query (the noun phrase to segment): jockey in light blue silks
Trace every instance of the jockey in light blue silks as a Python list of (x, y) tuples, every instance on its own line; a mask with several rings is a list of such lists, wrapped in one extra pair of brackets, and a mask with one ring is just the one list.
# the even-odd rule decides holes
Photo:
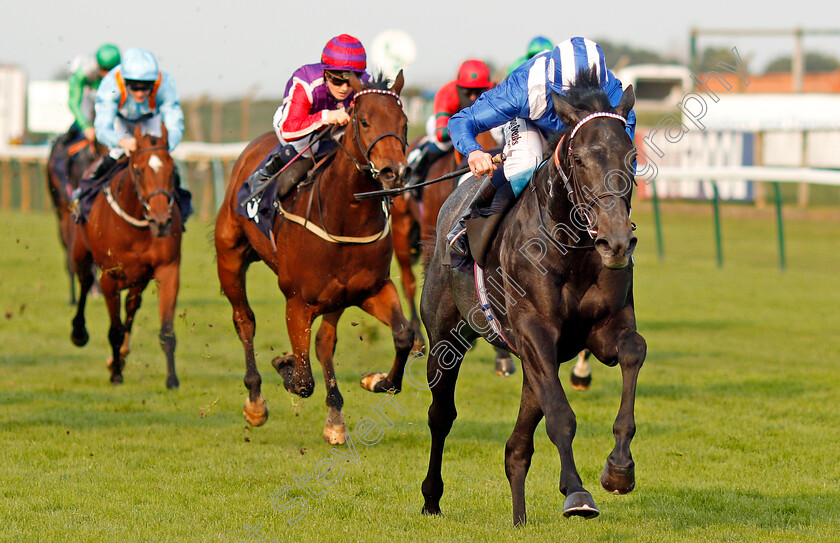
[(183, 115), (173, 77), (167, 73), (159, 70), (157, 60), (152, 53), (144, 49), (132, 48), (123, 53), (121, 64), (109, 72), (102, 81), (96, 94), (94, 123), (97, 139), (111, 150), (110, 156), (115, 159), (136, 149), (133, 133), (138, 122), (143, 133), (158, 136), (162, 135), (161, 123), (166, 126), (170, 151), (174, 150), (183, 137), (184, 128)]
[[(123, 53), (121, 63), (104, 77), (96, 93), (94, 127), (97, 140), (109, 148), (109, 154), (104, 157), (91, 176), (95, 180), (112, 168), (118, 159), (138, 149), (133, 130), (139, 125), (142, 133), (162, 137), (162, 125), (166, 127), (169, 152), (173, 151), (182, 139), (184, 131), (184, 117), (173, 77), (169, 74), (160, 70), (155, 56), (149, 51), (138, 48), (130, 48)], [(175, 173), (175, 196), (181, 211), (184, 222), (192, 211), (190, 193), (180, 187), (180, 178), (176, 166)]]
[[(482, 94), (473, 105), (458, 112), (449, 120), (448, 127), (455, 148), (467, 158), (474, 177), (487, 176), (470, 204), (470, 213), (458, 221), (447, 237), (453, 251), (462, 255), (468, 254), (464, 223), (468, 216), (488, 216), (500, 214), (507, 210), (524, 188), (543, 159), (547, 138), (569, 129), (559, 118), (554, 109), (552, 91), (563, 94), (575, 80), (579, 72), (594, 67), (599, 77), (601, 87), (607, 95), (611, 105), (617, 106), (623, 94), (622, 84), (607, 67), (603, 51), (595, 42), (585, 38), (577, 37), (560, 43), (551, 51), (538, 54), (513, 71), (502, 83)], [(476, 134), (504, 124), (504, 153), (507, 157), (502, 167), (497, 169), (490, 156), (476, 143)], [(627, 119), (626, 129), (630, 138), (634, 136), (636, 117), (632, 110)]]

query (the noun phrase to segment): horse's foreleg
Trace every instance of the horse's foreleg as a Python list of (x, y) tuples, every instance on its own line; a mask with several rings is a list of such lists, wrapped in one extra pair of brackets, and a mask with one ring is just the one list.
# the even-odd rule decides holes
[(520, 350), (522, 356), (524, 373), (546, 418), (546, 430), (549, 437), (557, 448), (561, 461), (561, 471), (559, 489), (566, 497), (563, 507), (564, 516), (582, 516), (586, 518), (594, 518), (600, 513), (590, 493), (584, 488), (574, 460), (572, 445), (576, 430), (576, 417), (568, 401), (557, 373), (558, 369), (555, 346), (558, 339), (551, 330), (545, 329), (542, 322), (531, 321), (519, 327), (522, 346)]
[(229, 212), (223, 207), (217, 220), (215, 240), (217, 259), (217, 272), (222, 290), (232, 306), (232, 319), (237, 334), (243, 346), (246, 368), (244, 383), (249, 392), (243, 412), (247, 422), (255, 427), (265, 423), (268, 417), (268, 410), (261, 392), (261, 378), (256, 365), (253, 341), (255, 333), (255, 316), (248, 302), (246, 290), (246, 274), (248, 263), (245, 259), (247, 243), (242, 234), (233, 227), (224, 228), (225, 224), (234, 225), (234, 219), (229, 218), (226, 224), (222, 215)]
[(396, 352), (395, 360), (390, 371), (387, 375), (382, 373), (370, 373), (363, 377), (361, 384), (363, 388), (375, 392), (400, 392), (406, 362), (414, 344), (414, 332), (402, 313), (397, 292), (393, 283), (389, 280), (378, 293), (367, 299), (361, 304), (361, 308), (391, 328)]
[(505, 472), (510, 484), (513, 504), (513, 524), (517, 526), (526, 522), (525, 488), (525, 482), (534, 450), (534, 433), (537, 426), (543, 417), (543, 413), (526, 377), (523, 382), (519, 412), (514, 429), (506, 444), (505, 455)]
[(176, 374), (175, 361), (176, 336), (174, 330), (174, 319), (179, 288), (179, 262), (177, 261), (169, 265), (160, 267), (155, 270), (155, 277), (158, 282), (159, 310), (161, 325), (159, 336), (160, 344), (165, 354), (167, 362), (167, 373), (166, 386), (169, 390), (179, 388), (179, 381)]
[(408, 208), (408, 201), (404, 198), (396, 198), (394, 202), (394, 213), (392, 217), (394, 254), (401, 271), (401, 281), (405, 295), (408, 308), (411, 326), (415, 334), (414, 351), (422, 351), (425, 346), (421, 332), (420, 320), (415, 301), (416, 293), (416, 279), (412, 269), (411, 239), (410, 234), (414, 220)]
[(634, 409), (637, 379), (646, 355), (646, 342), (635, 330), (635, 326), (623, 327), (620, 321), (611, 326), (595, 330), (590, 336), (590, 343), (593, 354), (600, 360), (610, 365), (616, 361), (621, 367), (623, 384), (620, 405), (613, 427), (615, 439), (615, 447), (608, 457), (606, 464), (601, 476), (601, 484), (608, 491), (619, 494), (629, 493), (635, 486), (635, 466), (630, 450), (630, 444), (636, 430)]
[(453, 304), (449, 318), (443, 315), (437, 315), (431, 319), (424, 317), (429, 337), (429, 354), (427, 362), (427, 378), (432, 394), (432, 402), (428, 411), (428, 424), (431, 435), (430, 457), (427, 474), (421, 487), (424, 498), (423, 514), (441, 514), (440, 501), (444, 488), (441, 471), (445, 441), (457, 416), (454, 394), (459, 371), (463, 357), (470, 346), (470, 338), (465, 339), (461, 334), (461, 329), (466, 328), (464, 321), (460, 321)]
[(334, 312), (323, 315), (322, 323), (316, 336), (316, 354), (322, 366), (325, 382), (326, 392), (326, 405), (328, 409), (328, 415), (323, 434), (324, 439), (331, 444), (344, 444), (347, 432), (342, 412), (343, 398), (339, 390), (333, 363), (333, 359), (337, 337), (336, 332), (336, 324), (344, 310)]
[(110, 320), (110, 324), (108, 336), (112, 351), (111, 362), (109, 366), (111, 373), (111, 384), (120, 384), (123, 382), (122, 369), (122, 364), (114, 361), (120, 361), (120, 350), (125, 336), (125, 332), (120, 315), (120, 293), (117, 281), (107, 273), (102, 275), (100, 282), (103, 296), (105, 299)]
[(317, 317), (316, 311), (311, 307), (300, 297), (293, 297), (286, 300), (286, 320), (289, 337), (293, 352), (293, 361), (288, 358), (284, 359), (275, 359), (273, 363), (275, 368), (283, 378), (286, 390), (304, 398), (310, 397), (314, 390), (314, 381), (311, 370), (309, 354), (311, 339), (311, 328), (313, 320)]
[(74, 267), (75, 271), (79, 278), (80, 284), (80, 291), (77, 303), (77, 310), (72, 322), (71, 340), (75, 346), (85, 346), (89, 339), (89, 335), (86, 329), (85, 312), (87, 297), (90, 290), (94, 282), (94, 278), (91, 266), (92, 264), (92, 255), (79, 241), (72, 251)]

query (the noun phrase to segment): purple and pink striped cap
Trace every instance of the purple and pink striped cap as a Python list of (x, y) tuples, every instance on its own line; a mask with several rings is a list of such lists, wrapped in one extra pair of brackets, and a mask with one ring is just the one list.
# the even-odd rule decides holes
[(323, 50), (321, 60), (324, 69), (328, 70), (362, 72), (366, 70), (366, 54), (364, 48), (359, 40), (347, 34), (343, 34), (333, 38), (328, 42)]

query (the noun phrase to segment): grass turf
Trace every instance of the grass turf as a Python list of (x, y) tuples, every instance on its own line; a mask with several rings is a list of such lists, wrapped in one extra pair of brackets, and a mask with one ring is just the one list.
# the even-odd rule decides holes
[[(566, 388), (579, 423), (574, 452), (580, 474), (603, 512), (597, 520), (564, 519), (558, 485), (559, 459), (540, 424), (526, 491), (530, 524), (512, 529), (510, 495), (503, 467), (504, 445), (516, 416), (522, 372), (503, 380), (492, 373), (492, 349), (480, 343), (463, 363), (457, 396), (459, 412), (444, 455), (443, 517), (422, 517), (420, 486), (427, 467), (429, 436), (425, 418), (431, 394), (408, 385), (384, 411), (393, 422), (374, 445), (355, 441), (357, 460), (337, 462), (326, 488), (314, 476), (338, 456), (320, 437), (325, 418), (323, 378), (313, 358), (316, 392), (306, 401), (286, 393), (269, 360), (287, 347), (282, 299), (270, 270), (257, 263), (249, 274), (249, 293), (258, 321), (256, 345), (270, 416), (265, 427), (249, 428), (240, 414), (245, 400), (243, 351), (233, 329), (229, 304), (219, 291), (208, 223), (192, 222), (184, 239), (176, 362), (182, 387), (176, 392), (165, 391), (165, 361), (158, 344), (157, 296), (151, 285), (137, 318), (123, 386), (108, 384), (107, 316), (102, 300), (90, 300), (87, 313), (91, 342), (81, 350), (69, 342), (71, 308), (53, 216), (4, 212), (0, 217), (0, 380), (0, 541), (272, 541), (472, 541), (476, 540), (663, 541), (833, 541), (840, 532), (840, 471), (837, 430), (840, 425), (840, 291), (838, 281), (840, 223), (804, 220), (787, 221), (788, 270), (778, 271), (773, 220), (723, 216), (725, 267), (716, 268), (712, 219), (702, 213), (670, 213), (664, 206), (665, 261), (657, 261), (651, 213), (634, 209), (640, 240), (636, 258), (636, 298), (639, 329), (648, 342), (648, 357), (640, 376), (636, 408), (638, 431), (631, 447), (637, 466), (637, 490), (618, 497), (602, 491), (597, 479), (612, 445), (612, 426), (620, 395), (620, 371), (594, 363), (594, 386), (584, 393)], [(362, 373), (389, 368), (394, 354), (388, 330), (359, 310), (348, 310), (340, 324), (336, 363), (350, 431), (363, 417), (378, 420), (373, 410), (382, 399), (357, 386)], [(426, 362), (413, 363), (411, 373), (421, 380)], [(306, 478), (312, 495), (299, 487)]]

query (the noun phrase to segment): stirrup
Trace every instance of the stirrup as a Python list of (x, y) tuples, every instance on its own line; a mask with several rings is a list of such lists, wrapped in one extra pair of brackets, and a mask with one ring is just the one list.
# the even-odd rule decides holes
[(464, 257), (468, 256), (468, 251), (466, 247), (466, 227), (457, 232), (451, 239), (448, 239), (448, 243), (451, 250), (456, 253)]

